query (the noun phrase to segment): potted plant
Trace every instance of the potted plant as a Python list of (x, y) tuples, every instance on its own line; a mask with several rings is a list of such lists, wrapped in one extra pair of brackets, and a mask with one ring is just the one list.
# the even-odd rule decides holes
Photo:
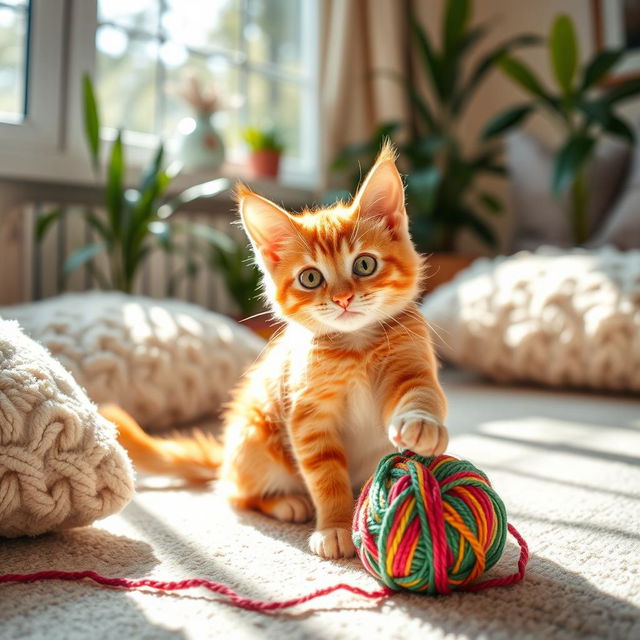
[[(83, 265), (87, 267), (101, 288), (132, 292), (140, 269), (154, 247), (183, 257), (185, 268), (179, 273), (188, 275), (196, 272), (199, 264), (178, 240), (182, 236), (192, 234), (209, 243), (219, 243), (222, 233), (205, 225), (172, 220), (173, 213), (186, 203), (201, 198), (212, 198), (228, 190), (230, 186), (229, 180), (222, 178), (196, 185), (169, 199), (165, 197), (178, 168), (168, 169), (163, 168), (164, 150), (160, 144), (152, 162), (145, 172), (138, 188), (130, 189), (125, 186), (126, 166), (121, 132), (119, 132), (111, 148), (106, 168), (105, 211), (96, 211), (90, 208), (71, 209), (75, 215), (82, 215), (100, 240), (85, 244), (76, 249), (66, 258), (63, 268), (64, 277)], [(90, 78), (86, 75), (83, 80), (84, 114), (85, 133), (95, 175), (98, 180), (101, 173), (101, 145), (99, 112)], [(35, 232), (37, 241), (41, 240), (54, 221), (69, 211), (60, 207), (39, 218)], [(107, 271), (102, 270), (93, 260), (101, 254), (107, 254)]]
[(570, 209), (569, 214), (575, 244), (583, 244), (589, 237), (586, 169), (595, 152), (597, 142), (605, 135), (617, 136), (632, 145), (635, 137), (631, 125), (616, 111), (623, 101), (640, 93), (640, 79), (624, 79), (612, 87), (602, 87), (601, 82), (613, 67), (618, 64), (625, 54), (625, 49), (605, 50), (598, 52), (580, 67), (578, 46), (573, 23), (568, 15), (559, 15), (554, 22), (547, 41), (550, 63), (555, 84), (552, 90), (547, 89), (528, 65), (513, 56), (503, 54), (498, 63), (503, 72), (531, 97), (530, 101), (510, 108), (497, 116), (488, 124), (484, 132), (484, 140), (489, 140), (521, 124), (534, 112), (543, 111), (557, 124), (562, 139), (555, 156), (550, 188), (556, 197), (569, 190)]
[(419, 250), (429, 255), (431, 279), (427, 283), (428, 288), (451, 277), (456, 271), (468, 265), (474, 256), (460, 256), (454, 252), (459, 232), (466, 228), (491, 249), (497, 246), (496, 234), (480, 213), (499, 214), (503, 207), (499, 198), (483, 187), (479, 180), (483, 175), (504, 176), (505, 170), (500, 161), (501, 147), (493, 142), (480, 139), (463, 145), (460, 123), (478, 88), (504, 55), (515, 48), (539, 43), (540, 39), (534, 35), (519, 35), (501, 43), (483, 55), (469, 68), (469, 59), (486, 34), (486, 25), (471, 25), (472, 0), (448, 0), (445, 7), (438, 48), (411, 11), (409, 15), (412, 52), (420, 64), (428, 96), (424, 95), (413, 78), (394, 77), (403, 83), (414, 112), (410, 121), (381, 123), (368, 141), (348, 147), (340, 153), (332, 165), (334, 169), (371, 163), (384, 137), (392, 139), (402, 131), (407, 142), (396, 142), (400, 167), (406, 175), (406, 196), (412, 236)]
[(249, 153), (247, 159), (247, 164), (252, 178), (267, 178), (276, 179), (279, 173), (280, 159), (285, 147), (281, 136), (276, 129), (260, 129), (256, 127), (249, 127), (244, 130), (243, 137), (249, 148)]

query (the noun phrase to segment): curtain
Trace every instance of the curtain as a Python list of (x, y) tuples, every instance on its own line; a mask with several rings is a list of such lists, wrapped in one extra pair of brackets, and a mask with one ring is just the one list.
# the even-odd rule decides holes
[(367, 140), (377, 124), (389, 120), (410, 121), (411, 115), (403, 84), (389, 75), (411, 76), (407, 16), (409, 0), (322, 0), (323, 22), (321, 33), (320, 90), (322, 167), (324, 187), (330, 179), (327, 165), (346, 144)]

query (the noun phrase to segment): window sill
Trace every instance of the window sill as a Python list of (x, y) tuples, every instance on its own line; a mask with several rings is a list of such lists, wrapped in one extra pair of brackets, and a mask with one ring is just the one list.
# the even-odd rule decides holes
[[(2, 190), (2, 183), (20, 185), (20, 191), (26, 194), (32, 188), (34, 199), (42, 200), (48, 198), (72, 201), (75, 193), (84, 197), (91, 192), (98, 192), (104, 187), (104, 180), (97, 184), (87, 160), (73, 157), (59, 153), (42, 153), (37, 155), (15, 152), (10, 153), (0, 153), (0, 190)], [(245, 168), (238, 164), (225, 164), (216, 172), (208, 171), (180, 174), (173, 180), (168, 195), (173, 195), (191, 186), (222, 177), (229, 178), (232, 182), (241, 181), (260, 194), (289, 209), (299, 209), (314, 202), (317, 198), (317, 190), (300, 177), (284, 174), (281, 180), (262, 179), (256, 180), (249, 178)], [(142, 172), (139, 168), (132, 168), (128, 175), (127, 186), (134, 187), (139, 183)], [(233, 202), (233, 190), (231, 189), (214, 200), (227, 204)], [(202, 207), (204, 200), (186, 208), (193, 209), (195, 205), (202, 209), (210, 209), (209, 205)]]

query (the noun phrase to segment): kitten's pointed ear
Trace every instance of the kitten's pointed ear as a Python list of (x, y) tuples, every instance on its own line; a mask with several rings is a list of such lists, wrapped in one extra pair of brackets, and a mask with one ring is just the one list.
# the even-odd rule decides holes
[(261, 256), (266, 266), (271, 269), (280, 259), (280, 252), (286, 242), (294, 233), (293, 222), (288, 213), (270, 201), (254, 193), (244, 185), (238, 185), (236, 192), (242, 221), (245, 230), (250, 239), (257, 254)]
[(390, 143), (385, 143), (381, 150), (375, 163), (355, 196), (354, 203), (359, 210), (361, 218), (370, 219), (383, 219), (388, 227), (393, 231), (406, 226), (407, 222), (404, 200), (404, 189), (401, 177), (395, 163), (396, 156), (395, 151)]

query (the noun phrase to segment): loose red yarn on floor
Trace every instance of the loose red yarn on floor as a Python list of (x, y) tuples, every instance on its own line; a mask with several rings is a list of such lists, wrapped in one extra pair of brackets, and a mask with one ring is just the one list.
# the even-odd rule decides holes
[[(243, 597), (225, 585), (211, 580), (198, 578), (178, 581), (163, 581), (148, 579), (134, 579), (107, 577), (93, 571), (56, 571), (52, 570), (25, 574), (10, 574), (0, 575), (0, 584), (15, 583), (24, 583), (53, 580), (79, 581), (88, 579), (104, 586), (132, 590), (154, 589), (160, 591), (177, 591), (201, 587), (226, 597), (230, 603), (242, 609), (265, 612), (287, 609), (340, 590), (344, 590), (368, 599), (383, 600), (397, 592), (385, 585), (377, 590), (370, 591), (342, 583), (321, 589), (301, 597), (280, 601), (268, 601)], [(523, 579), (528, 558), (528, 549), (525, 541), (513, 526), (509, 524), (509, 531), (520, 544), (521, 550), (518, 566), (518, 573), (509, 576), (499, 577), (465, 587), (465, 591), (479, 591), (490, 587), (510, 585)]]
[(343, 583), (331, 586), (300, 597), (282, 601), (268, 601), (243, 597), (225, 585), (211, 580), (198, 578), (178, 581), (163, 581), (148, 579), (134, 579), (106, 577), (92, 571), (80, 571), (76, 572), (51, 570), (27, 574), (10, 574), (0, 575), (0, 583), (23, 583), (53, 580), (77, 581), (88, 579), (105, 586), (130, 590), (141, 590), (148, 588), (160, 591), (175, 591), (201, 587), (222, 595), (226, 596), (231, 604), (243, 609), (264, 612), (289, 608), (342, 589), (370, 599), (384, 599), (395, 592), (391, 589), (383, 587), (375, 591), (369, 591)]

